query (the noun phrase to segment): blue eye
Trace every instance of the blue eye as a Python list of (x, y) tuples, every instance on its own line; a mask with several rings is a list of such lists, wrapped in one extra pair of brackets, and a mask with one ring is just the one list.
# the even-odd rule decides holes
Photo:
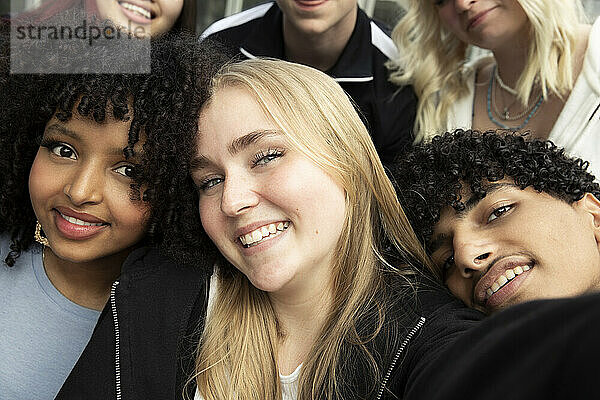
[(116, 168), (114, 171), (124, 176), (131, 178), (133, 177), (135, 171), (135, 167), (132, 165), (123, 165), (123, 166)]
[(512, 209), (514, 205), (504, 205), (493, 210), (491, 214), (488, 217), (487, 221), (488, 223), (502, 216)]
[(284, 150), (278, 149), (269, 148), (266, 152), (261, 151), (254, 155), (252, 162), (252, 167), (258, 166), (265, 165), (278, 158), (284, 156)]
[(203, 180), (199, 186), (198, 185), (198, 189), (202, 191), (206, 191), (217, 185), (223, 181), (223, 179), (221, 178), (208, 178), (210, 179)]

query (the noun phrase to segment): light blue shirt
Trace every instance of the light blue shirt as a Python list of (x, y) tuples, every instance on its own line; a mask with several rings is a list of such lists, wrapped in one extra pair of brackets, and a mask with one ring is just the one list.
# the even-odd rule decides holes
[(83, 307), (72, 302), (61, 294), (53, 285), (46, 274), (42, 261), (41, 247), (36, 244), (29, 251), (21, 253), (13, 267), (8, 267), (4, 262), (9, 250), (9, 240), (4, 235), (0, 237), (0, 400), (47, 400), (55, 397), (87, 344), (101, 312)]

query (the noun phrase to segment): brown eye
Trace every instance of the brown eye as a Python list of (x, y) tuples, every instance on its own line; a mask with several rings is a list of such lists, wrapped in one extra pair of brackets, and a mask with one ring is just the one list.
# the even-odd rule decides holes
[(491, 222), (496, 219), (502, 216), (513, 208), (513, 205), (505, 205), (494, 209), (488, 218), (487, 223)]
[(135, 167), (131, 165), (123, 165), (123, 166), (116, 168), (115, 171), (116, 172), (124, 176), (131, 178), (133, 177), (135, 171)]
[(77, 159), (75, 151), (69, 146), (68, 145), (63, 143), (59, 143), (54, 146), (50, 149), (52, 153), (62, 158)]

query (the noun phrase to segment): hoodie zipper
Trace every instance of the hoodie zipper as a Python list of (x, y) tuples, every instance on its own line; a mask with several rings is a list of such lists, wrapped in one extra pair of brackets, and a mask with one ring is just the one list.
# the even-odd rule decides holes
[(388, 369), (385, 375), (379, 390), (376, 400), (381, 400), (386, 385), (402, 353), (405, 349), (411, 339), (416, 333), (424, 324), (426, 320), (424, 317), (420, 317), (418, 322), (411, 330), (407, 335), (393, 359), (391, 365)]
[(112, 285), (110, 294), (110, 298), (113, 321), (114, 326), (115, 338), (115, 378), (116, 400), (121, 400), (121, 385), (120, 378), (121, 380), (120, 365), (120, 333), (119, 328), (115, 294), (116, 288), (119, 284), (119, 281), (114, 281)]

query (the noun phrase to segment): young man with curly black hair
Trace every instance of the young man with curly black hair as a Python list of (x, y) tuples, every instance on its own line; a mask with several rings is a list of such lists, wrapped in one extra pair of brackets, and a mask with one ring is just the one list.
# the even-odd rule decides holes
[(400, 198), (416, 231), (449, 289), (467, 305), (490, 313), (515, 304), (536, 299), (569, 297), (594, 291), (600, 288), (600, 187), (587, 170), (588, 163), (580, 159), (571, 158), (550, 142), (530, 139), (521, 135), (501, 135), (490, 132), (458, 131), (434, 138), (431, 143), (419, 146), (392, 167)]

